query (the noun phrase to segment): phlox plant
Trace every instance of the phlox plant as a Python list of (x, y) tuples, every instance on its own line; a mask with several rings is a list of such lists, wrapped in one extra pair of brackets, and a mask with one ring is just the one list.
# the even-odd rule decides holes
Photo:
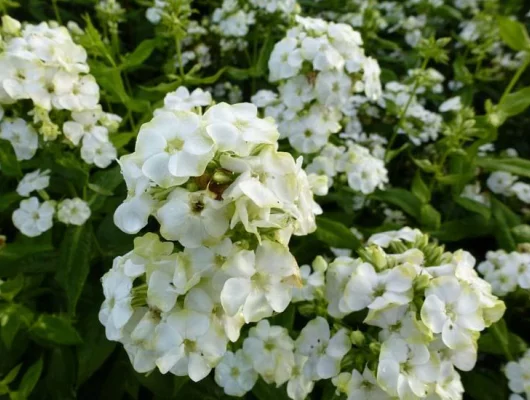
[(526, 131), (530, 101), (530, 5), (522, 0), (49, 0), (0, 0), (0, 399), (244, 399), (401, 400), (530, 400), (530, 149)]

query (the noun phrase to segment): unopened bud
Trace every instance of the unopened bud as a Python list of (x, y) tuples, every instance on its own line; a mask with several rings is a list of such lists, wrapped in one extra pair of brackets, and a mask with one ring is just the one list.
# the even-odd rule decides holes
[(234, 174), (229, 171), (223, 170), (216, 170), (213, 176), (213, 181), (219, 184), (224, 184), (231, 183), (233, 180), (233, 175)]
[(20, 31), (21, 27), (21, 23), (7, 15), (3, 15), (5, 16), (2, 16), (2, 28), (3, 32), (9, 35), (18, 35)]
[(312, 267), (315, 271), (324, 273), (327, 269), (328, 268), (328, 264), (325, 259), (321, 256), (317, 256), (314, 260), (312, 264)]
[(365, 341), (365, 337), (363, 333), (361, 331), (357, 330), (355, 331), (353, 331), (350, 335), (350, 339), (355, 346), (360, 347), (364, 345)]
[(370, 351), (374, 354), (379, 355), (381, 350), (381, 344), (378, 342), (371, 342), (369, 346)]

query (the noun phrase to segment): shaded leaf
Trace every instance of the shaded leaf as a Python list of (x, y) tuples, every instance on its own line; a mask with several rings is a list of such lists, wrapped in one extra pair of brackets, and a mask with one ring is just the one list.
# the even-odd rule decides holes
[(72, 325), (70, 321), (63, 317), (54, 315), (45, 314), (41, 314), (31, 327), (30, 332), (33, 337), (52, 343), (66, 345), (73, 345), (81, 343), (82, 339), (76, 330)]

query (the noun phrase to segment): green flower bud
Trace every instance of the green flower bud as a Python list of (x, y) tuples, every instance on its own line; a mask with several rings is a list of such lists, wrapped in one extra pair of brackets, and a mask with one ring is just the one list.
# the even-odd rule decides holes
[(322, 272), (322, 273), (326, 271), (328, 267), (328, 264), (325, 259), (321, 256), (317, 256), (314, 260), (312, 264), (312, 268), (316, 271), (318, 272)]
[(355, 331), (353, 331), (350, 335), (350, 339), (354, 345), (358, 347), (362, 347), (364, 345), (365, 341), (365, 337), (363, 333), (361, 331), (357, 330)]

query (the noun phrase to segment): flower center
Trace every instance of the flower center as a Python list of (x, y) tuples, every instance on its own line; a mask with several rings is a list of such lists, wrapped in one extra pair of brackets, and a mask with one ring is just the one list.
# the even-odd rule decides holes
[(185, 142), (182, 139), (176, 138), (172, 140), (167, 142), (166, 152), (173, 154), (178, 152), (182, 150)]

